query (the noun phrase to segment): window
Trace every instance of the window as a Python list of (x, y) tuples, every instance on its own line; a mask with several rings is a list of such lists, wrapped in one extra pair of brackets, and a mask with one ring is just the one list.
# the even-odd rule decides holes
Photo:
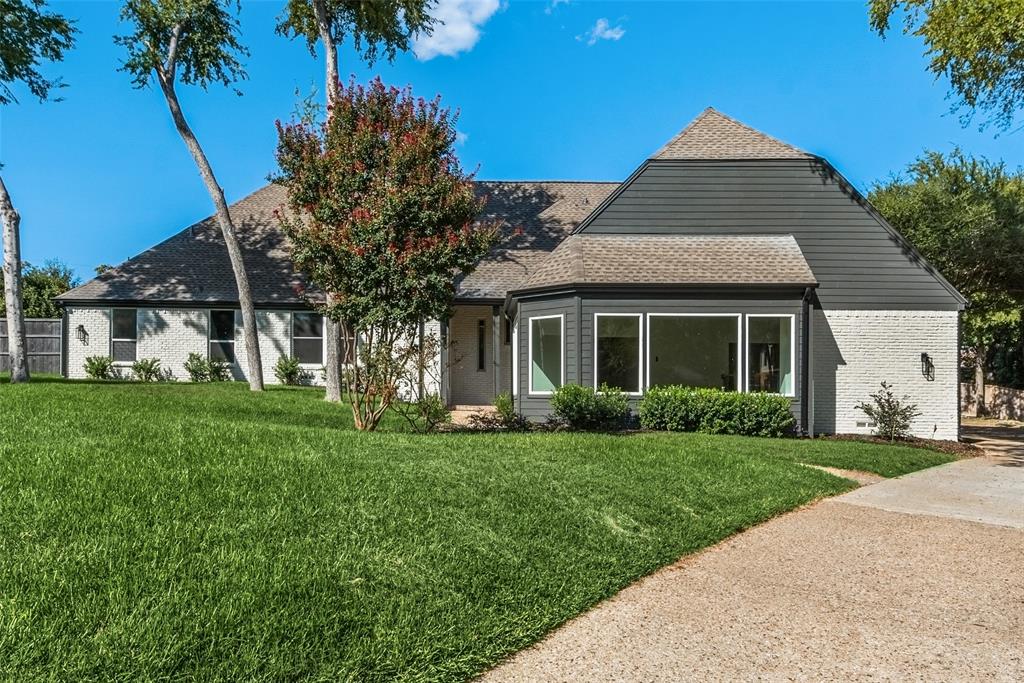
[(221, 360), (234, 365), (236, 361), (235, 348), (235, 310), (212, 310), (209, 314), (209, 359), (214, 360)]
[(641, 390), (641, 355), (642, 351), (641, 332), (642, 315), (638, 314), (615, 315), (611, 314), (595, 314), (595, 389), (606, 383), (611, 387), (630, 393), (638, 394)]
[(486, 321), (482, 319), (478, 320), (477, 333), (477, 367), (478, 371), (484, 371), (486, 367)]
[(137, 309), (113, 309), (111, 327), (111, 356), (114, 362), (125, 362), (130, 363), (135, 361), (137, 357), (138, 328), (137, 323)]
[(648, 319), (648, 386), (677, 385), (734, 390), (740, 390), (738, 354), (740, 316), (732, 314), (714, 315), (683, 315), (649, 314)]
[(747, 315), (747, 390), (753, 392), (764, 392), (782, 394), (788, 396), (793, 396), (793, 375), (794, 357), (793, 334), (794, 316)]
[(511, 342), (512, 330), (512, 320), (506, 316), (502, 316), (503, 324), (503, 344), (508, 346)]
[(292, 316), (292, 354), (300, 363), (319, 366), (324, 365), (324, 319), (322, 315), (312, 312), (294, 312)]
[(533, 318), (529, 319), (529, 389), (532, 394), (549, 394), (562, 385), (564, 377), (563, 315)]

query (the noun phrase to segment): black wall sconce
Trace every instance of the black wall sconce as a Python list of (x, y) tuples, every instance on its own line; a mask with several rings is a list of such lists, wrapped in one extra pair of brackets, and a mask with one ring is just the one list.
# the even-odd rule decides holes
[(929, 381), (934, 381), (935, 376), (934, 373), (934, 364), (928, 353), (921, 353), (921, 371), (923, 376)]
[(84, 326), (84, 325), (79, 324), (76, 329), (76, 339), (83, 344), (88, 344), (88, 334)]

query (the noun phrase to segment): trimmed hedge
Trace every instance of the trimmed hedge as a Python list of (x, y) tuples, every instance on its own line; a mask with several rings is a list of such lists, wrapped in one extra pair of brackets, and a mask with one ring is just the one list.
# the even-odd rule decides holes
[(551, 405), (555, 415), (568, 429), (584, 431), (616, 431), (624, 428), (630, 412), (627, 394), (603, 384), (597, 393), (593, 388), (572, 384), (566, 384), (556, 390), (551, 398)]
[(796, 423), (790, 408), (790, 399), (772, 394), (727, 392), (715, 389), (693, 388), (678, 386), (651, 387), (639, 404), (640, 423), (643, 428), (652, 430), (692, 432), (770, 437), (781, 437), (792, 433)]

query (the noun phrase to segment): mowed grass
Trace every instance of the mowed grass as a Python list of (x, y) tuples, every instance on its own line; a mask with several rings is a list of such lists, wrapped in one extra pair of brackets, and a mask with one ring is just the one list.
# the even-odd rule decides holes
[(399, 432), (366, 434), (351, 431), (348, 410), (323, 403), (318, 390), (277, 388), (254, 396), (242, 385), (131, 385), (52, 382), (0, 387), (0, 667), (6, 679), (119, 680), (187, 679), (207, 680), (460, 680), (470, 677), (656, 568), (791, 508), (848, 489), (852, 483), (791, 461), (863, 466), (891, 458), (917, 467), (924, 452), (853, 443), (774, 441), (689, 435), (457, 434), (424, 436)]

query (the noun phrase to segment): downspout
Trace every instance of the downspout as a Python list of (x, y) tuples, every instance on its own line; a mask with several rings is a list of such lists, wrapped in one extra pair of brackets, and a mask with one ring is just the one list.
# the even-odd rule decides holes
[(809, 353), (812, 305), (813, 289), (809, 287), (804, 290), (802, 301), (801, 353), (801, 364), (800, 377), (801, 387), (800, 430), (805, 437), (809, 435), (810, 377), (810, 357)]

